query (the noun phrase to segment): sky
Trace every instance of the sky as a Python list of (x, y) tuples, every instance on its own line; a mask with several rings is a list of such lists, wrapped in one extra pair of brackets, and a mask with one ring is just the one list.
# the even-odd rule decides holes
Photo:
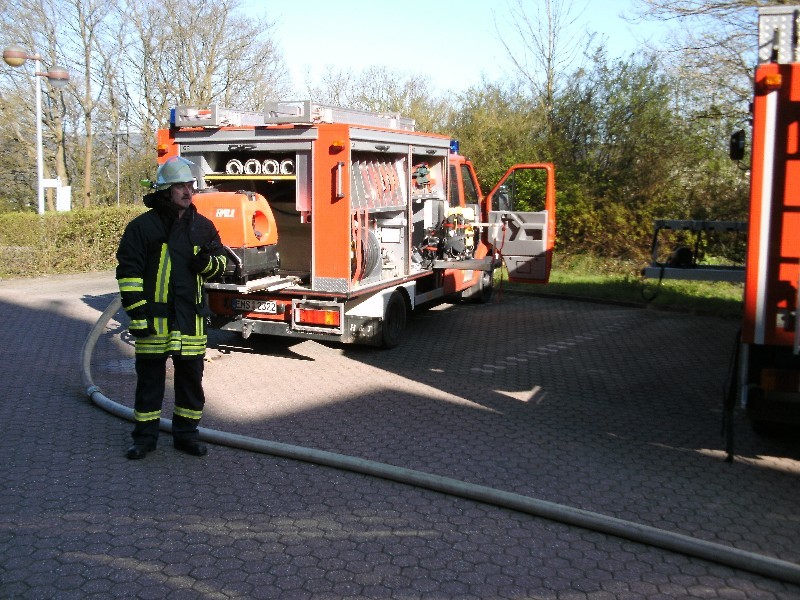
[[(357, 73), (371, 66), (382, 66), (406, 75), (415, 74), (429, 79), (432, 89), (461, 91), (486, 79), (497, 83), (514, 72), (514, 66), (499, 36), (513, 46), (518, 40), (508, 8), (517, 0), (429, 0), (423, 3), (381, 0), (310, 0), (296, 1), (251, 0), (250, 4), (256, 12), (261, 11), (276, 24), (276, 41), (290, 69), (297, 89), (306, 89), (306, 80), (315, 83), (329, 65), (339, 69), (350, 68)], [(623, 57), (634, 51), (639, 43), (648, 38), (657, 38), (662, 35), (663, 26), (652, 24), (634, 26), (624, 20), (621, 15), (632, 15), (632, 0), (573, 0), (573, 15), (580, 14), (579, 23), (606, 40), (609, 57)], [(535, 0), (526, 0), (526, 6), (535, 7)], [(577, 25), (574, 30), (578, 36), (583, 28)], [(526, 9), (529, 15), (535, 15), (535, 8)]]

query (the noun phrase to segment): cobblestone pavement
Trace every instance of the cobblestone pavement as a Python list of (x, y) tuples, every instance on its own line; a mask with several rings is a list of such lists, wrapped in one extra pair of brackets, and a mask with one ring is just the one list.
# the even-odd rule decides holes
[[(116, 292), (112, 273), (0, 281), (0, 571), (0, 598), (267, 598), (528, 599), (693, 598), (800, 599), (800, 587), (759, 575), (529, 515), (363, 475), (216, 445), (201, 459), (177, 453), (164, 433), (158, 450), (139, 462), (124, 459), (131, 425), (88, 402), (80, 380), (80, 350), (91, 328)], [(485, 306), (447, 305), (413, 316), (404, 345), (391, 351), (282, 339), (240, 337), (214, 332), (206, 366), (207, 404), (202, 427), (349, 455), (501, 489), (800, 563), (800, 443), (796, 435), (756, 436), (737, 414), (736, 461), (726, 464), (720, 432), (722, 393), (738, 323), (727, 320), (505, 293), (501, 301)], [(97, 342), (91, 375), (107, 397), (131, 407), (134, 381), (132, 348), (120, 313)]]

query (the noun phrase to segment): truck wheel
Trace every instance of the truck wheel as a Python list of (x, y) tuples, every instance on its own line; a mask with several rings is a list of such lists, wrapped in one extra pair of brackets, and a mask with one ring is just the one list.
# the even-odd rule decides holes
[(476, 302), (483, 304), (489, 303), (493, 297), (494, 281), (494, 270), (489, 271), (483, 271), (481, 277), (480, 288), (475, 298)]
[(399, 345), (405, 331), (407, 320), (407, 309), (405, 301), (400, 292), (396, 291), (391, 294), (386, 307), (381, 330), (382, 332), (382, 346), (385, 348), (393, 348)]

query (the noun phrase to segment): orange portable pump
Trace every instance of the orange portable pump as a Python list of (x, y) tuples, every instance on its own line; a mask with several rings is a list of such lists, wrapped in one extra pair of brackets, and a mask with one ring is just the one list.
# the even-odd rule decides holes
[(219, 192), (212, 188), (208, 191), (201, 191), (194, 195), (193, 201), (199, 213), (213, 221), (219, 232), (221, 240), (229, 255), (228, 266), (222, 280), (243, 283), (252, 277), (271, 275), (276, 273), (280, 265), (279, 255), (277, 251), (278, 233), (273, 213), (267, 201), (262, 195), (248, 191), (230, 192)]

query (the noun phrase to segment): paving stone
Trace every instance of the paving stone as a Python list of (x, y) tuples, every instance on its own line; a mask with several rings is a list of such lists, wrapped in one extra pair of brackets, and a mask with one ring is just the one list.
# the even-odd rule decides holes
[[(88, 402), (81, 389), (80, 350), (91, 327), (117, 292), (112, 273), (0, 281), (0, 453), (0, 597), (19, 598), (508, 598), (518, 599), (695, 598), (800, 599), (800, 587), (706, 561), (493, 506), (310, 463), (212, 445), (208, 456), (199, 460), (174, 451), (165, 432), (156, 451), (140, 462), (125, 460), (131, 425)], [(800, 442), (795, 438), (757, 436), (737, 413), (736, 462), (725, 463), (720, 428), (722, 393), (737, 321), (505, 293), (501, 302), (484, 306), (444, 305), (412, 317), (404, 346), (388, 351), (295, 340), (249, 339), (212, 331), (207, 364), (204, 427), (372, 460), (526, 495), (800, 563), (800, 521), (797, 510)], [(135, 380), (132, 343), (119, 313), (99, 340), (91, 361), (94, 381), (112, 399), (131, 407)], [(164, 411), (168, 416), (174, 397), (168, 390)]]

